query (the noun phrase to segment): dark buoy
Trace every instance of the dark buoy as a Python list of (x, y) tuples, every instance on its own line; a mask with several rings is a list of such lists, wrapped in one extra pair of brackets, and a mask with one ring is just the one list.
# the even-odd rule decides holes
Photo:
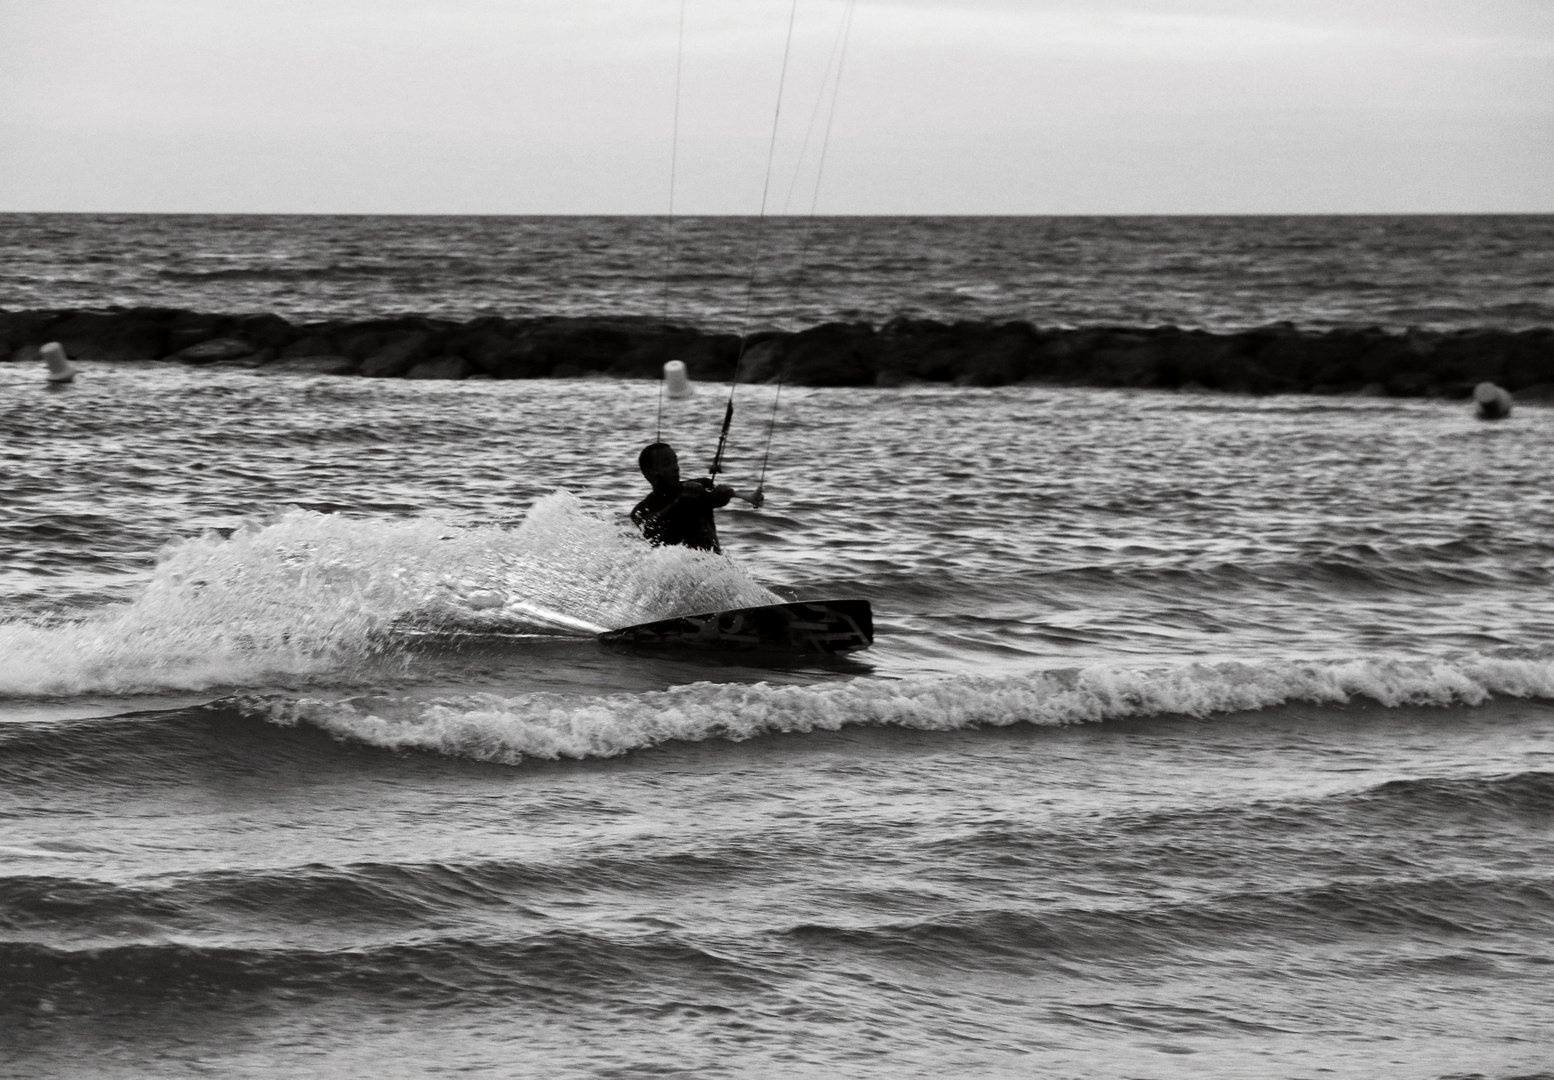
[(1486, 420), (1496, 420), (1508, 417), (1511, 411), (1512, 399), (1510, 393), (1496, 385), (1488, 381), (1477, 384), (1473, 392), (1473, 397), (1477, 407), (1477, 417)]
[(77, 369), (68, 359), (61, 345), (55, 341), (41, 346), (40, 355), (47, 365), (47, 381), (51, 383), (67, 383), (72, 381), (77, 373)]

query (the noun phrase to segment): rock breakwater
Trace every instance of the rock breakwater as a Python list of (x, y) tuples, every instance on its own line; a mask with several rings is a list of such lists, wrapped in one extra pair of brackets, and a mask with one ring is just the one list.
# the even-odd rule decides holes
[[(750, 336), (740, 368), (741, 380), (816, 386), (899, 386), (932, 382), (987, 387), (1029, 382), (1264, 393), (1355, 393), (1466, 398), (1478, 382), (1490, 381), (1525, 396), (1554, 396), (1554, 328), (1391, 332), (1378, 329), (1305, 330), (1285, 323), (1230, 334), (1163, 326), (1044, 328), (1021, 322), (945, 322), (899, 318), (883, 324), (829, 323), (796, 332), (763, 332)], [(418, 316), (295, 324), (275, 314), (220, 314), (161, 308), (0, 311), (0, 359), (33, 360), (44, 343), (58, 340), (73, 359), (92, 361), (165, 361), (250, 368), (262, 373), (430, 379), (581, 377), (657, 378), (667, 360), (682, 359), (693, 379), (722, 382), (732, 376), (739, 353), (739, 338), (641, 318), (483, 317), (463, 322)]]

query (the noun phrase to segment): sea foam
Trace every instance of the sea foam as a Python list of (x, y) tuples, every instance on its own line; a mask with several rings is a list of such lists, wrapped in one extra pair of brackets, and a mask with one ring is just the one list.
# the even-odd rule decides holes
[(163, 550), (145, 591), (133, 601), (78, 620), (43, 625), (19, 620), (0, 623), (0, 696), (21, 697), (98, 693), (121, 694), (261, 685), (279, 679), (322, 677), (349, 682), (354, 668), (380, 668), (403, 658), (407, 635), (420, 628), (498, 632), (550, 629), (533, 621), (535, 606), (602, 627), (617, 627), (692, 611), (770, 603), (777, 599), (725, 557), (684, 548), (651, 548), (627, 528), (590, 510), (573, 495), (559, 490), (537, 501), (517, 528), (458, 526), (434, 519), (364, 519), (293, 509), (247, 525), (226, 537), (213, 533), (172, 543)]
[(1554, 661), (1479, 657), (1450, 662), (1382, 658), (1324, 662), (1245, 662), (1139, 667), (1112, 664), (1044, 671), (1018, 677), (868, 678), (811, 686), (697, 683), (649, 693), (586, 696), (539, 693), (510, 697), (476, 694), (427, 700), (382, 697), (333, 700), (268, 698), (239, 701), (240, 709), (282, 725), (310, 724), (340, 738), (394, 750), (418, 750), (507, 764), (539, 759), (611, 757), (672, 741), (743, 740), (766, 735), (831, 730), (857, 725), (946, 730), (1025, 723), (1052, 726), (1158, 716), (1202, 717), (1300, 703), (1337, 705), (1365, 699), (1388, 707), (1480, 705), (1496, 696), (1554, 698)]

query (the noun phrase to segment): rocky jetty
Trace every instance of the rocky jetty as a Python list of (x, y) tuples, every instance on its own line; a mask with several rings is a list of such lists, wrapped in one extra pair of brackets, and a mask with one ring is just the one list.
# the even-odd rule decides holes
[[(1027, 383), (1214, 390), (1264, 394), (1286, 392), (1468, 397), (1477, 383), (1490, 381), (1522, 397), (1554, 397), (1554, 329), (1391, 332), (1379, 329), (1304, 330), (1285, 324), (1219, 334), (1173, 327), (1040, 328), (1026, 323), (951, 323), (899, 318), (882, 325), (830, 323), (797, 332), (752, 334), (742, 363), (741, 380), (827, 387), (946, 383), (982, 387)], [(45, 342), (59, 341), (73, 360), (162, 361), (249, 368), (259, 372), (417, 379), (521, 378), (599, 376), (657, 379), (669, 359), (683, 360), (693, 380), (720, 381), (730, 378), (740, 349), (737, 337), (637, 318), (479, 318), (464, 322), (414, 316), (295, 324), (273, 314), (228, 315), (159, 308), (0, 312), (0, 359), (35, 360)]]

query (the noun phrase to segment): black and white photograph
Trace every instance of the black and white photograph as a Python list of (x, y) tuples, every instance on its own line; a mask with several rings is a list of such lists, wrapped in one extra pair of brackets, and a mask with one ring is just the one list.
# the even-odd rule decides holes
[(533, 1078), (559, 1080), (1554, 1080), (1554, 1), (1487, 0), (0, 0), (0, 1080)]

